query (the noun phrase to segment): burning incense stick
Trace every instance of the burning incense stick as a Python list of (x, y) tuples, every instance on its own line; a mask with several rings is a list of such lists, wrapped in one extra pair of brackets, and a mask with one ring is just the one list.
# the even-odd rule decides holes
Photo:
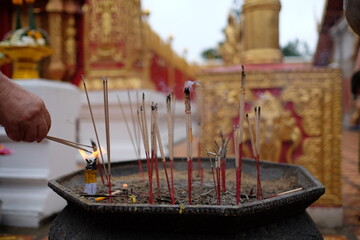
[(89, 153), (91, 153), (93, 152), (87, 149), (83, 148), (84, 147), (92, 148), (91, 146), (78, 143), (63, 139), (50, 136), (46, 136), (45, 138), (49, 140), (63, 144), (74, 148), (82, 150)]
[(191, 105), (190, 88), (185, 86), (184, 91), (185, 108), (186, 120), (186, 132), (187, 152), (188, 173), (188, 197), (189, 205), (193, 204), (192, 203), (192, 136), (191, 115)]
[(173, 132), (173, 123), (174, 119), (173, 108), (173, 94), (169, 94), (166, 99), (167, 111), (168, 134), (169, 153), (170, 167), (171, 189), (172, 193), (171, 193), (173, 196), (172, 201), (175, 201), (174, 194), (174, 175), (173, 171), (174, 165), (173, 167), (174, 152), (173, 141), (174, 143)]
[(155, 168), (156, 179), (158, 192), (160, 195), (160, 185), (159, 172), (158, 165), (157, 150), (156, 133), (156, 129), (155, 112), (157, 108), (157, 104), (152, 103), (151, 108), (151, 155), (152, 163)]
[(161, 138), (158, 123), (157, 106), (156, 104), (154, 111), (155, 118), (154, 116), (155, 124), (155, 126), (156, 136), (160, 152), (162, 160), (164, 170), (166, 178), (168, 189), (170, 195), (171, 203), (174, 204), (175, 204), (174, 191), (175, 190), (171, 188), (166, 165), (166, 161)]
[[(94, 130), (95, 135), (96, 137), (98, 147), (99, 146), (101, 161), (105, 176), (106, 174), (107, 176), (107, 171), (105, 167), (105, 162), (103, 157), (103, 153), (101, 147), (96, 126), (95, 121), (93, 115), (93, 114), (87, 89), (86, 84), (85, 78), (82, 75), (82, 78), (84, 89), (86, 96), (89, 109), (89, 110), (91, 117)], [(105, 184), (104, 181), (103, 172), (102, 174), (101, 168), (99, 168), (102, 181), (103, 184)]]
[(234, 137), (236, 143), (235, 145), (236, 151), (235, 149), (236, 157), (236, 201), (238, 205), (240, 203), (241, 189), (241, 184), (242, 162), (242, 155), (243, 151), (242, 149), (243, 143), (242, 145), (243, 138), (245, 114), (245, 89), (246, 77), (244, 67), (242, 64), (241, 86), (240, 99), (239, 120), (239, 127), (237, 131), (235, 131), (236, 135)]
[(109, 116), (108, 97), (108, 79), (104, 77), (103, 81), (104, 101), (104, 110), (105, 118), (106, 138), (107, 150), (108, 170), (108, 175), (107, 173), (108, 179), (109, 198), (109, 202), (112, 202), (111, 180), (111, 160), (110, 155), (111, 157), (110, 150), (110, 133)]

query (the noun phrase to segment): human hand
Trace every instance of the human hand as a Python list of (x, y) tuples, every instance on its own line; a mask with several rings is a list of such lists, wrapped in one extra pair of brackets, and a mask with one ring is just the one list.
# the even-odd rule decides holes
[(51, 125), (51, 120), (49, 112), (48, 112), (44, 103), (41, 98), (25, 89), (8, 78), (0, 72), (0, 124), (4, 126), (7, 136), (15, 141), (20, 141), (31, 142), (35, 141), (40, 142), (46, 137)]

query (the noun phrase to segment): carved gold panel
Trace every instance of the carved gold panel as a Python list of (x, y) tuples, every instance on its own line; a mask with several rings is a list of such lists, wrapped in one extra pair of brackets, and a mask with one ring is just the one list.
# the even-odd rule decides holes
[[(252, 120), (254, 106), (261, 106), (262, 117), (261, 124), (261, 159), (273, 161), (297, 164), (304, 166), (326, 187), (326, 192), (316, 204), (324, 206), (341, 206), (341, 118), (342, 114), (341, 103), (341, 73), (338, 69), (314, 68), (303, 68), (296, 70), (253, 70), (249, 67), (246, 84), (246, 111)], [(239, 71), (227, 72), (211, 72), (199, 74), (201, 96), (198, 100), (200, 105), (202, 127), (201, 151), (204, 155), (207, 149), (211, 149), (220, 132), (231, 137), (234, 123), (238, 125), (240, 81), (241, 75)], [(250, 158), (251, 150), (248, 144), (243, 151)], [(248, 126), (245, 125), (244, 141), (249, 142), (247, 131)]]

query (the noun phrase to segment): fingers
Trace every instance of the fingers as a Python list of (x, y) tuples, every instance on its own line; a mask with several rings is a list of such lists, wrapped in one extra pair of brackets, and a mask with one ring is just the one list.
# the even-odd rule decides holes
[(39, 126), (35, 127), (32, 126), (28, 128), (23, 132), (25, 132), (24, 136), (25, 137), (21, 140), (27, 142), (32, 142), (36, 140), (37, 140), (38, 131), (38, 127)]
[(44, 116), (43, 123), (43, 124), (38, 125), (37, 130), (37, 135), (36, 140), (37, 142), (41, 142), (47, 135), (48, 132), (50, 128), (48, 123), (45, 118)]
[(45, 123), (47, 127), (47, 132), (50, 130), (51, 126), (51, 117), (48, 111), (44, 105), (44, 114), (43, 114), (45, 121)]
[(24, 139), (24, 131), (21, 131), (19, 127), (14, 125), (9, 125), (11, 126), (5, 125), (4, 126), (5, 130), (8, 137), (14, 141), (20, 141)]
[(4, 124), (4, 127), (9, 138), (15, 141), (35, 142), (33, 141), (41, 142), (47, 135), (50, 129), (51, 125), (51, 117), (44, 104), (44, 108), (40, 111), (32, 116), (30, 120), (17, 122), (12, 122)]

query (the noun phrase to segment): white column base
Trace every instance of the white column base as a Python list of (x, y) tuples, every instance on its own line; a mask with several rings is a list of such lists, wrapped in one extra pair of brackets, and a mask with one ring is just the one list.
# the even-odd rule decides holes
[(306, 209), (308, 213), (317, 226), (323, 228), (332, 228), (341, 227), (343, 224), (343, 208), (341, 207), (310, 207)]

